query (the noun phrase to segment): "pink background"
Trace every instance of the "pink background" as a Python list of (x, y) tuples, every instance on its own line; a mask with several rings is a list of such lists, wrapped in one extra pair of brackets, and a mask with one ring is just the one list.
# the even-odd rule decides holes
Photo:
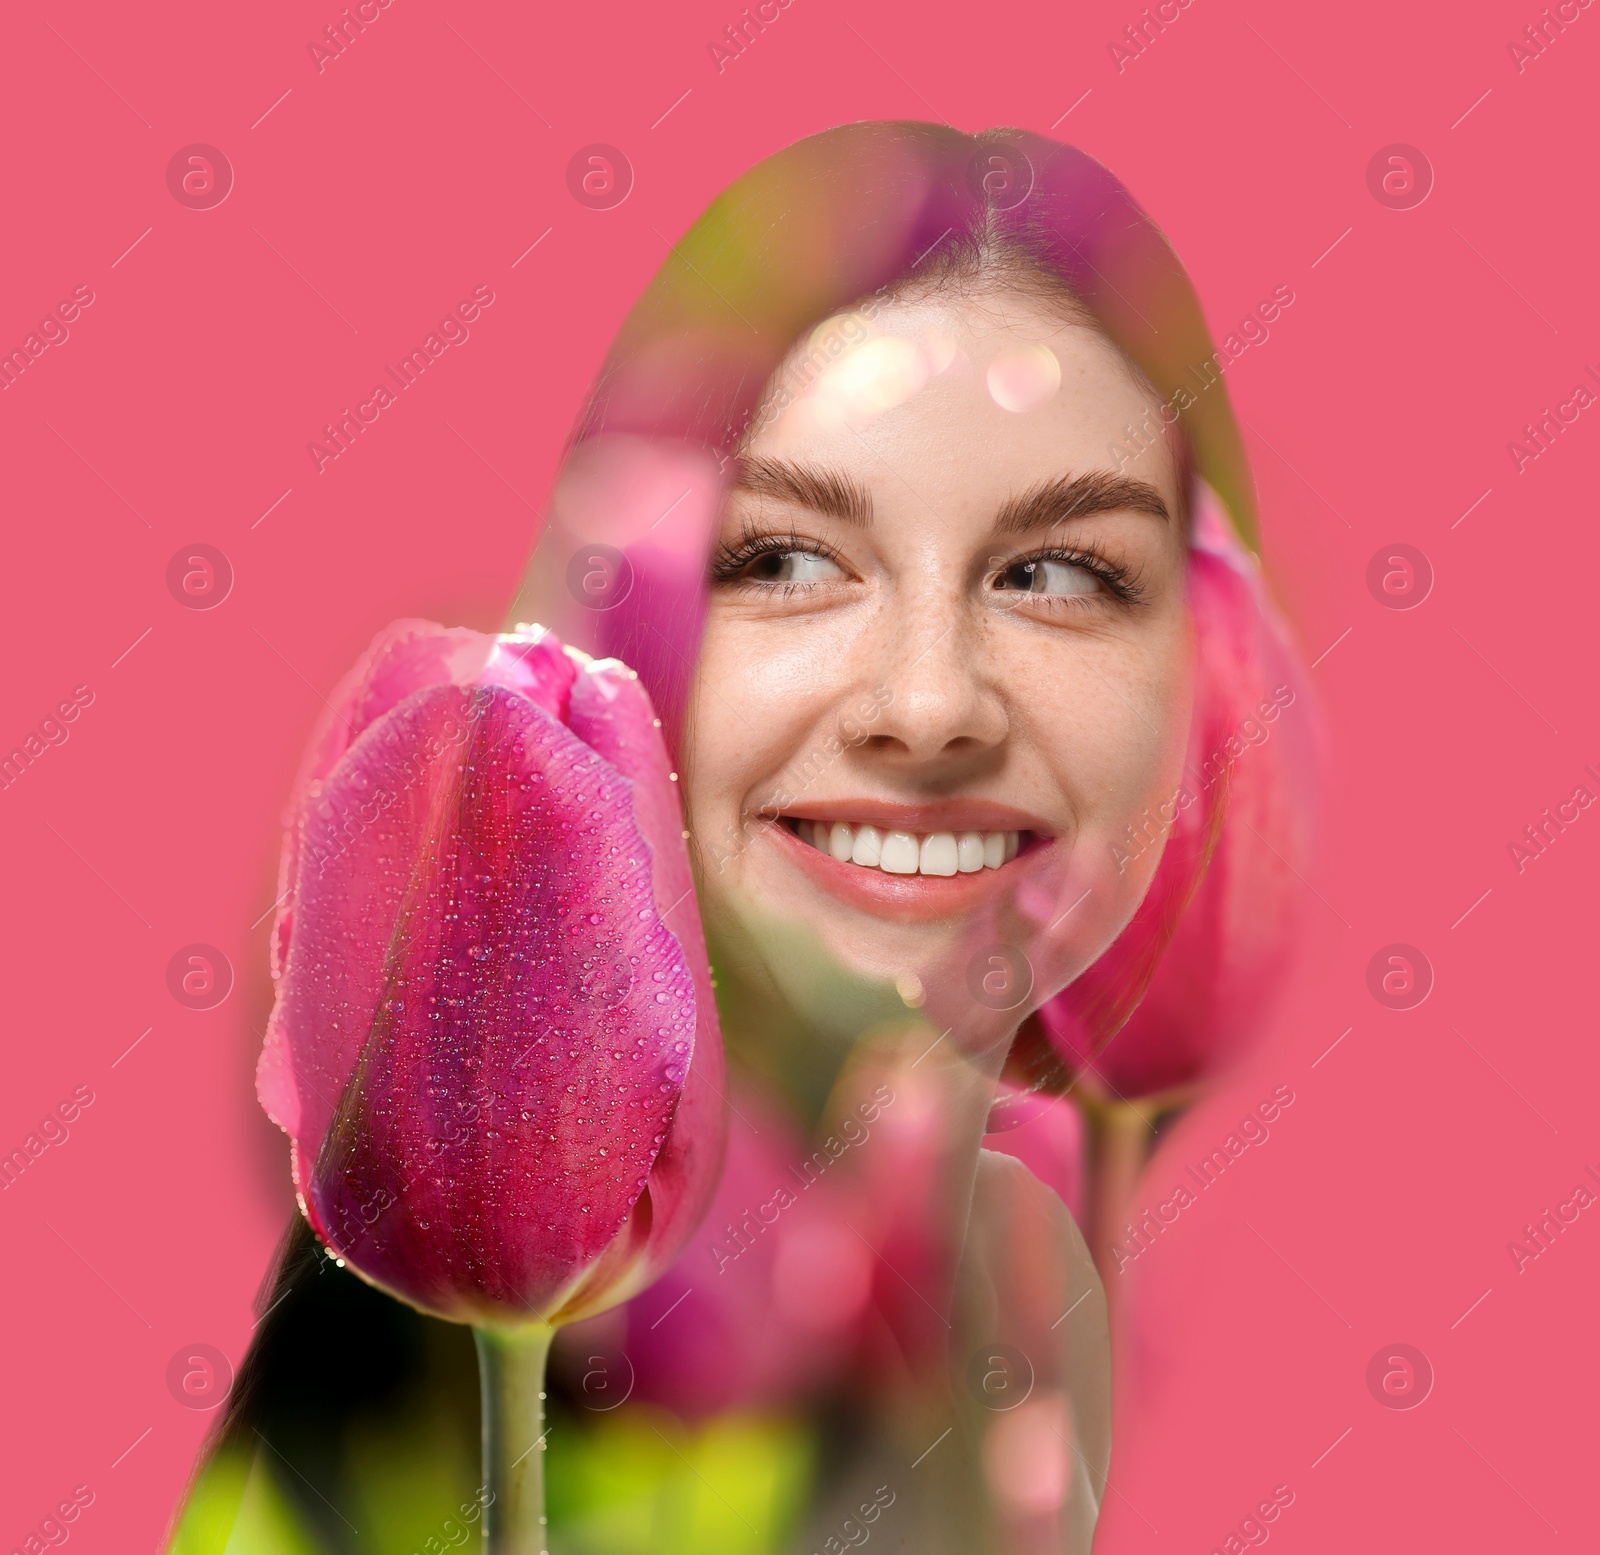
[[(1506, 846), (1600, 764), (1594, 689), (1596, 406), (1519, 475), (1505, 445), (1599, 365), (1592, 188), (1600, 8), (1588, 10), (1519, 75), (1508, 53), (1535, 4), (1283, 7), (1196, 0), (1119, 75), (1106, 47), (1138, 13), (1133, 2), (958, 8), (797, 0), (720, 75), (706, 47), (737, 14), (733, 3), (453, 9), (398, 0), (319, 75), (307, 50), (339, 7), (298, 0), (271, 7), (85, 5), (8, 11), (0, 347), (9, 350), (81, 283), (97, 300), (0, 398), (7, 531), (0, 748), (18, 743), (80, 684), (95, 700), (0, 799), (7, 871), (0, 1154), (81, 1084), (96, 1100), (0, 1199), (5, 1256), (2, 1547), (18, 1543), (78, 1484), (96, 1494), (71, 1536), (85, 1554), (156, 1547), (210, 1415), (180, 1406), (164, 1380), (174, 1351), (199, 1342), (242, 1356), (256, 1288), (291, 1207), (283, 1142), (254, 1104), (250, 1074), (269, 997), (265, 949), (281, 800), (321, 700), (377, 627), (404, 613), (493, 628), (512, 593), (571, 417), (620, 315), (706, 200), (756, 159), (811, 131), (859, 117), (945, 118), (964, 129), (1014, 123), (1076, 141), (1127, 180), (1189, 265), (1219, 336), (1281, 283), (1298, 299), (1228, 373), (1261, 492), (1268, 558), (1320, 684), (1335, 742), (1313, 974), (1268, 1048), (1163, 1143), (1140, 1200), (1154, 1204), (1277, 1083), (1295, 1103), (1126, 1273), (1131, 1332), (1102, 1550), (1212, 1549), (1277, 1485), (1296, 1494), (1271, 1531), (1284, 1550), (1576, 1547), (1600, 1533), (1592, 1504), (1600, 1205), (1519, 1274), (1506, 1245), (1600, 1162), (1590, 971), (1600, 813), (1588, 812), (1519, 875)], [(423, 379), (319, 475), (304, 446), (479, 283), (498, 299)], [(1437, 973), (1427, 1002), (1396, 1013), (1368, 994), (1367, 960), (1392, 940), (1420, 946)], [(197, 1013), (168, 994), (168, 959), (195, 940), (222, 947), (238, 978), (221, 1007)], [(620, 146), (637, 173), (626, 203), (595, 212), (568, 194), (567, 160), (591, 141)], [(1428, 1355), (1437, 1381), (1417, 1409), (1382, 1409), (1364, 1381), (1370, 1356), (1399, 1341)], [(168, 159), (193, 141), (223, 149), (237, 180), (224, 204), (191, 211), (167, 192)], [(1368, 159), (1392, 141), (1422, 148), (1437, 184), (1418, 208), (1389, 210), (1367, 190)], [(1366, 587), (1368, 558), (1394, 541), (1420, 548), (1437, 578), (1417, 609), (1385, 610)], [(168, 559), (195, 541), (221, 549), (237, 579), (216, 609), (183, 609), (166, 586)]]

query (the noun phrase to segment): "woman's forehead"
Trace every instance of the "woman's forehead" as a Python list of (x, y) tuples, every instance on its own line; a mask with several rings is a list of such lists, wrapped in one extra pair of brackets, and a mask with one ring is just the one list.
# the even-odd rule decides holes
[(1153, 484), (1174, 510), (1178, 508), (1175, 464), (1162, 439), (1129, 447), (1123, 429), (1145, 419), (1150, 397), (1117, 347), (1096, 330), (1067, 321), (1033, 298), (1014, 292), (982, 292), (890, 304), (870, 316), (855, 311), (827, 319), (794, 347), (770, 385), (765, 408), (743, 450), (750, 457), (847, 472), (860, 484), (886, 492), (936, 483), (943, 490), (1008, 493), (1042, 480), (1112, 473)]

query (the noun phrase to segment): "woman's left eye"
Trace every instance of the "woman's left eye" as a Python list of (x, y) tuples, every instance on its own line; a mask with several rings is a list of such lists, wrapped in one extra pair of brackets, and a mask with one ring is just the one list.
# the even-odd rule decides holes
[(778, 584), (830, 581), (844, 576), (843, 570), (831, 559), (818, 553), (800, 550), (770, 551), (752, 560), (742, 571), (742, 580)]
[(1103, 588), (1101, 581), (1086, 568), (1064, 560), (1044, 558), (1016, 562), (996, 576), (994, 588), (1051, 596), (1066, 596), (1099, 593)]

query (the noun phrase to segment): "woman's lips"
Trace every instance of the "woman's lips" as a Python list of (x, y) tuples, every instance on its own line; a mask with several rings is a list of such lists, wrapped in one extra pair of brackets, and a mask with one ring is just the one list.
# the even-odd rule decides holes
[(869, 824), (852, 825), (843, 821), (828, 822), (786, 817), (782, 821), (804, 841), (838, 861), (899, 876), (916, 875), (944, 877), (997, 869), (1017, 855), (1022, 839), (1032, 834), (1015, 830), (942, 830), (920, 835), (903, 829), (884, 830)]
[[(1048, 845), (1053, 840), (1016, 821), (1027, 819), (1018, 812), (995, 806), (964, 806), (957, 819), (968, 824), (958, 827), (944, 825), (945, 817), (955, 815), (953, 807), (849, 806), (852, 831), (860, 830), (854, 823), (871, 824), (868, 809), (890, 823), (882, 832), (912, 833), (920, 840), (946, 830), (958, 838), (962, 832), (1009, 832), (1021, 840), (1000, 865), (947, 874), (895, 873), (836, 858), (799, 836), (793, 825), (802, 817), (766, 819), (762, 823), (773, 845), (810, 879), (834, 895), (869, 912), (905, 920), (943, 919), (961, 915), (991, 895), (1002, 882), (1009, 884), (1015, 857)], [(842, 806), (808, 806), (807, 821), (842, 819), (842, 815), (824, 817), (823, 810), (844, 810)], [(979, 827), (978, 820), (1011, 820), (1012, 827)], [(909, 823), (914, 817), (925, 824), (916, 832)]]

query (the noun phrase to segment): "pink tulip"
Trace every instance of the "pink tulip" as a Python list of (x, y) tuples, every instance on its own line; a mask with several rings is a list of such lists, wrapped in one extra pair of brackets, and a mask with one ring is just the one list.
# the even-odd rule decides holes
[(1082, 1221), (1085, 1211), (1085, 1129), (1081, 1114), (1068, 1099), (1043, 1093), (1019, 1094), (1003, 1086), (1000, 1106), (990, 1114), (996, 1131), (984, 1136), (984, 1149), (1016, 1158), (1037, 1178), (1056, 1192), (1076, 1220)]
[[(636, 1397), (700, 1420), (727, 1410), (784, 1410), (800, 1408), (837, 1386), (860, 1342), (874, 1271), (874, 1253), (849, 1228), (862, 1219), (861, 1189), (844, 1168), (819, 1174), (792, 1119), (747, 1085), (728, 1096), (737, 1120), (730, 1127), (726, 1169), (711, 1208), (672, 1270), (626, 1307), (625, 1351), (636, 1372)], [(613, 1320), (616, 1314), (598, 1320), (596, 1336)]]
[(405, 620), (386, 630), (341, 687), (307, 758), (288, 820), (273, 968), (278, 993), (257, 1075), (261, 1104), (289, 1135), (300, 1205), (324, 1244), (370, 1282), (435, 1315), (495, 1330), (570, 1322), (628, 1299), (668, 1265), (688, 1239), (715, 1190), (723, 1147), (721, 1046), (676, 792), (658, 722), (636, 676), (615, 660), (587, 661), (538, 627), (499, 636)]
[(1204, 1081), (1238, 1062), (1265, 1028), (1292, 966), (1308, 890), (1320, 724), (1308, 675), (1302, 670), (1256, 564), (1237, 541), (1214, 495), (1201, 486), (1188, 589), (1196, 639), (1196, 698), (1183, 781), (1151, 888), (1129, 926), (1101, 959), (1039, 1011), (1044, 1031), (1069, 1071), (1088, 1075), (1091, 1089), (1118, 1099), (1145, 1097)]

